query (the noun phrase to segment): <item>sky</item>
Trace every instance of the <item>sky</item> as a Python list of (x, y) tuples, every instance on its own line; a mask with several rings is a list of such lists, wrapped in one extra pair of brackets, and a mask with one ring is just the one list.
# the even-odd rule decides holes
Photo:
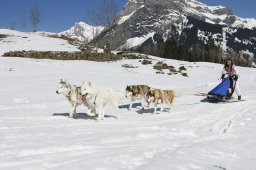
[[(88, 21), (87, 14), (88, 9), (96, 9), (103, 0), (41, 0), (0, 0), (0, 28), (10, 28), (12, 27), (18, 30), (24, 30), (24, 25), (25, 25), (25, 31), (31, 31), (32, 29), (28, 19), (29, 13), (31, 9), (35, 6), (39, 8), (41, 13), (41, 21), (38, 26), (38, 30), (42, 31), (55, 32), (60, 32), (68, 29), (73, 26), (75, 22), (84, 21)], [(200, 1), (209, 5), (222, 5), (227, 7), (233, 10), (235, 14), (241, 17), (250, 18), (256, 18), (256, 9), (255, 11), (256, 4), (256, 0), (200, 0)], [(127, 1), (128, 0), (111, 0), (118, 4), (119, 10), (122, 10)], [(22, 25), (22, 20), (26, 17), (26, 24), (23, 24)]]

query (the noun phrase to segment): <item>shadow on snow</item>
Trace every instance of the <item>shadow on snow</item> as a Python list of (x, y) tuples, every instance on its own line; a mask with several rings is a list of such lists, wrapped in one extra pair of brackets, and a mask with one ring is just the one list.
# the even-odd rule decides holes
[[(98, 115), (97, 113), (96, 116), (91, 116), (86, 113), (76, 113), (78, 114), (74, 115), (74, 119), (79, 119), (92, 120), (96, 120), (96, 119)], [(56, 116), (58, 116), (69, 117), (69, 113), (54, 113), (51, 115)], [(104, 115), (104, 118), (116, 118), (115, 116), (109, 115)]]

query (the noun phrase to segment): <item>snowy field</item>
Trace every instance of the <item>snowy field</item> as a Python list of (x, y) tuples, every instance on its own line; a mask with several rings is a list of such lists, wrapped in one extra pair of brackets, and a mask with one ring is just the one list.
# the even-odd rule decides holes
[(76, 46), (71, 45), (65, 40), (57, 38), (52, 38), (48, 37), (54, 33), (40, 32), (22, 32), (13, 30), (5, 29), (0, 29), (0, 34), (7, 35), (7, 37), (2, 39), (0, 37), (0, 56), (4, 54), (5, 52), (27, 50), (27, 51), (31, 50), (44, 51), (79, 51)]
[[(7, 170), (108, 170), (238, 170), (256, 170), (256, 95), (255, 91), (256, 83), (256, 69), (236, 67), (240, 73), (240, 85), (243, 95), (244, 102), (221, 104), (212, 104), (200, 101), (205, 97), (186, 95), (176, 99), (171, 113), (165, 112), (152, 116), (153, 106), (140, 112), (140, 104), (135, 104), (132, 110), (128, 111), (125, 102), (121, 107), (121, 119), (115, 119), (114, 109), (108, 105), (104, 122), (97, 122), (86, 114), (87, 110), (83, 105), (78, 108), (79, 118), (75, 119), (68, 118), (70, 107), (64, 96), (55, 94), (60, 78), (66, 79), (73, 84), (80, 85), (85, 79), (112, 87), (120, 97), (124, 97), (126, 85), (135, 84), (144, 84), (165, 89), (172, 89), (185, 94), (190, 94), (200, 92), (207, 92), (218, 84), (222, 65), (207, 63), (191, 63), (172, 60), (165, 60), (169, 64), (178, 67), (184, 64), (187, 69), (188, 77), (177, 75), (172, 76), (156, 74), (152, 64), (144, 66), (136, 60), (125, 60), (107, 63), (99, 63), (87, 61), (58, 61), (0, 57), (0, 164), (0, 169)], [(120, 66), (123, 64), (132, 64), (140, 67), (133, 69), (127, 69)]]

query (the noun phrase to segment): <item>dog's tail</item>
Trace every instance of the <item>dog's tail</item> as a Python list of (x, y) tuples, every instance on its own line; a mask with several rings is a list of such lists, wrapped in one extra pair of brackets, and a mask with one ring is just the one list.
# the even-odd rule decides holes
[(130, 102), (129, 98), (119, 97), (119, 103), (118, 101), (119, 105), (126, 104)]
[(174, 97), (180, 97), (186, 95), (180, 92), (173, 91), (174, 95)]

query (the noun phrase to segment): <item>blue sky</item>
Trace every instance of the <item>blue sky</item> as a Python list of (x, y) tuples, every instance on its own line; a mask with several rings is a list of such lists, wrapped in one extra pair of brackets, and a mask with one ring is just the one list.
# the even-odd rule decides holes
[[(75, 22), (82, 21), (86, 21), (86, 13), (87, 9), (97, 8), (102, 0), (39, 0), (1, 0), (0, 7), (0, 28), (9, 28), (12, 26), (17, 29), (21, 29), (21, 18), (28, 17), (30, 9), (35, 6), (40, 7), (41, 15), (41, 22), (39, 25), (39, 30), (53, 32), (58, 32), (63, 31), (73, 26)], [(200, 1), (205, 3), (209, 5), (223, 5), (227, 7), (232, 9), (237, 15), (243, 17), (256, 18), (256, 9), (255, 11), (256, 4), (256, 0), (200, 0)], [(124, 5), (128, 0), (111, 0), (118, 4), (119, 10), (122, 10)], [(29, 22), (27, 19), (26, 26), (26, 31), (31, 31), (31, 27)]]

